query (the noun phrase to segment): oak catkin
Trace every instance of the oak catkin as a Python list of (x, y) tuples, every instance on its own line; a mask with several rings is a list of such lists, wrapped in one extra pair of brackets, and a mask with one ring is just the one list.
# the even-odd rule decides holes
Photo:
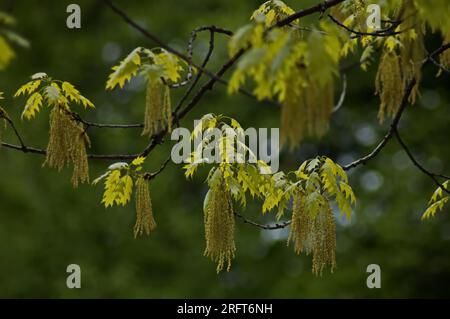
[(89, 171), (86, 149), (86, 144), (89, 145), (89, 140), (87, 135), (84, 130), (83, 125), (74, 120), (63, 110), (58, 107), (54, 107), (50, 113), (50, 125), (49, 140), (46, 155), (46, 159), (43, 166), (47, 165), (52, 168), (56, 168), (59, 171), (69, 164), (73, 164), (72, 183), (74, 187), (78, 186), (79, 182), (83, 183), (89, 181)]
[(352, 0), (351, 3), (352, 9), (354, 16), (355, 21), (360, 30), (365, 30), (366, 28), (366, 17), (365, 15), (367, 6), (365, 0)]
[(229, 271), (231, 267), (231, 262), (235, 255), (235, 251), (234, 232), (235, 222), (230, 193), (226, 190), (225, 183), (222, 177), (220, 177), (220, 181), (211, 186), (209, 195), (210, 197), (204, 211), (204, 219), (206, 246), (204, 253), (204, 255), (211, 258), (217, 265), (216, 271), (219, 272), (224, 269), (226, 262), (227, 266), (227, 271)]
[(376, 94), (380, 96), (381, 103), (380, 105), (378, 117), (382, 123), (387, 115), (389, 117), (394, 117), (401, 105), (405, 89), (401, 66), (401, 57), (394, 51), (385, 50), (381, 59), (376, 78)]
[(294, 249), (297, 254), (304, 252), (308, 255), (312, 253), (312, 272), (316, 275), (321, 275), (325, 267), (329, 266), (332, 272), (334, 272), (336, 265), (335, 250), (336, 252), (336, 231), (334, 217), (328, 201), (325, 201), (318, 213), (314, 217), (310, 212), (305, 209), (305, 197), (302, 192), (297, 192), (294, 196), (292, 221), (290, 233), (288, 239), (288, 245), (291, 240), (294, 244)]
[(330, 81), (321, 87), (316, 81), (309, 79), (308, 83), (304, 86), (293, 88), (288, 88), (281, 112), (281, 140), (282, 144), (288, 144), (291, 150), (299, 146), (302, 140), (307, 137), (321, 138), (328, 132), (330, 119), (334, 108), (334, 82)]
[(134, 228), (134, 235), (135, 239), (138, 235), (141, 235), (145, 232), (148, 236), (156, 227), (156, 223), (154, 219), (151, 200), (150, 192), (147, 180), (143, 177), (139, 177), (136, 182), (136, 220)]
[[(441, 65), (447, 69), (450, 69), (450, 50), (445, 50), (440, 56), (440, 61)], [(450, 30), (445, 36), (444, 40), (444, 44), (446, 44), (450, 43)]]
[[(422, 77), (422, 70), (421, 65), (426, 55), (424, 43), (424, 28), (420, 21), (415, 13), (417, 11), (413, 1), (405, 1), (402, 10), (402, 15), (405, 22), (403, 28), (407, 30), (411, 29), (411, 31), (406, 33), (403, 36), (400, 56), (401, 66), (403, 73), (403, 81), (405, 88), (413, 80), (415, 80), (415, 84), (411, 92), (409, 99), (410, 103), (414, 105), (420, 95), (419, 88)], [(410, 36), (412, 31), (415, 37)]]
[(283, 145), (287, 144), (291, 150), (298, 146), (304, 138), (306, 122), (305, 111), (307, 107), (305, 104), (305, 100), (304, 95), (305, 91), (302, 87), (296, 90), (290, 85), (287, 90), (286, 95), (281, 112), (281, 144)]
[(170, 89), (168, 86), (157, 80), (149, 80), (147, 84), (146, 99), (146, 105), (144, 119), (144, 128), (142, 134), (151, 136), (166, 128), (170, 133), (172, 129), (172, 113), (170, 93)]

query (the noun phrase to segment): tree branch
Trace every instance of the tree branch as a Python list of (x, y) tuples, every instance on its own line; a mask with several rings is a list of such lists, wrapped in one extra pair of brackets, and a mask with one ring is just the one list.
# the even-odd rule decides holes
[(343, 169), (347, 171), (360, 165), (364, 165), (370, 160), (377, 156), (381, 151), (387, 144), (392, 137), (398, 125), (402, 115), (408, 104), (408, 100), (411, 93), (416, 83), (416, 79), (412, 79), (409, 83), (407, 87), (403, 96), (402, 102), (392, 122), (389, 130), (386, 134), (382, 140), (372, 152), (365, 156), (349, 164), (342, 167)]
[(397, 128), (394, 131), (397, 140), (404, 150), (406, 154), (407, 154), (411, 161), (419, 170), (432, 179), (435, 184), (449, 194), (450, 194), (450, 190), (449, 190), (443, 186), (440, 182), (437, 177), (449, 179), (450, 181), (450, 178), (444, 175), (436, 174), (429, 171), (422, 166), (415, 158), (412, 153), (409, 149), (406, 144), (401, 137)]
[(265, 225), (257, 223), (248, 219), (242, 215), (238, 213), (234, 213), (234, 215), (244, 223), (257, 227), (264, 230), (273, 230), (282, 229), (288, 227), (291, 223), (291, 221), (281, 222), (283, 223), (278, 223), (271, 225)]
[[(352, 34), (356, 35), (359, 37), (364, 36), (385, 37), (396, 35), (403, 33), (408, 30), (394, 31), (395, 29), (398, 25), (394, 24), (388, 28), (383, 30), (379, 30), (375, 32), (363, 32), (354, 30), (348, 27), (339, 21), (330, 14), (328, 16), (335, 24), (344, 29)], [(398, 23), (399, 24), (402, 22)]]
[(275, 27), (282, 27), (287, 25), (291, 23), (296, 20), (306, 16), (311, 15), (315, 13), (319, 13), (323, 14), (326, 10), (339, 4), (345, 1), (343, 0), (328, 0), (330, 1), (325, 0), (317, 5), (297, 12), (280, 21), (271, 28), (271, 29)]
[[(382, 140), (372, 152), (365, 156), (347, 165), (343, 166), (343, 169), (347, 171), (360, 165), (364, 165), (370, 160), (378, 155), (383, 148), (385, 147), (396, 131), (400, 120), (402, 115), (408, 104), (408, 100), (413, 88), (416, 84), (416, 80), (412, 79), (406, 88), (405, 91), (400, 108), (394, 118), (389, 130), (385, 136)], [(422, 63), (421, 67), (423, 67), (426, 63), (431, 61), (431, 59), (449, 49), (450, 49), (450, 43), (448, 43), (443, 45), (434, 51), (425, 58)]]
[(168, 156), (168, 157), (163, 163), (158, 170), (152, 173), (145, 173), (144, 176), (145, 179), (148, 180), (148, 181), (153, 179), (158, 175), (165, 169), (167, 165), (170, 161), (171, 160), (171, 156)]
[[(162, 48), (175, 55), (186, 62), (193, 67), (215, 80), (215, 81), (228, 86), (228, 82), (220, 77), (201, 66), (192, 61), (192, 60), (189, 56), (184, 54), (169, 46), (155, 35), (144, 28), (134, 21), (123, 11), (116, 6), (112, 1), (108, 0), (103, 0), (105, 4), (109, 7), (128, 24), (132, 27), (151, 40), (156, 43)], [(239, 92), (243, 94), (252, 98), (255, 98), (254, 95), (240, 88)], [(233, 33), (226, 32), (230, 35)], [(219, 28), (216, 30), (224, 30)]]
[[(209, 49), (204, 61), (201, 65), (204, 69), (208, 62), (214, 48), (214, 34), (217, 33), (226, 34), (224, 35), (232, 36), (234, 32), (217, 27), (213, 25), (211, 26), (202, 26), (195, 29), (191, 32), (191, 36), (188, 43), (188, 48), (187, 50), (189, 59), (192, 59), (193, 55), (193, 44), (197, 37), (197, 34), (204, 31), (210, 31), (210, 36)], [(193, 74), (193, 68), (191, 64), (189, 64), (188, 69), (188, 73), (184, 82), (178, 83), (170, 85), (171, 88), (179, 88), (187, 85), (191, 81)], [(200, 70), (199, 74), (203, 73)]]

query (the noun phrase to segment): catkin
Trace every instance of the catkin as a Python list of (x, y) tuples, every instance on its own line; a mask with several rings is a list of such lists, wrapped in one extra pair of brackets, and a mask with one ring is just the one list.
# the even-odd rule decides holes
[(83, 128), (82, 124), (75, 121), (63, 110), (58, 107), (54, 107), (50, 114), (50, 132), (46, 155), (46, 159), (43, 166), (47, 165), (52, 168), (56, 168), (59, 171), (72, 162), (74, 167), (72, 177), (72, 183), (74, 187), (78, 186), (79, 182), (83, 183), (89, 181), (89, 170), (86, 149), (86, 145), (90, 145), (88, 137)]
[(136, 182), (136, 196), (135, 194), (136, 202), (136, 220), (134, 228), (134, 235), (135, 239), (138, 235), (141, 235), (145, 232), (148, 236), (156, 227), (156, 223), (154, 219), (151, 200), (148, 182), (144, 177), (139, 177)]
[[(424, 34), (423, 26), (421, 24), (416, 14), (417, 9), (416, 9), (413, 1), (404, 1), (402, 11), (402, 16), (405, 21), (404, 29), (411, 29), (411, 31), (404, 34), (402, 39), (401, 54), (401, 66), (403, 73), (403, 80), (405, 88), (409, 84), (411, 80), (415, 80), (415, 84), (410, 95), (409, 102), (414, 105), (420, 95), (419, 88), (422, 77), (422, 70), (421, 65), (425, 57)], [(414, 32), (415, 36), (414, 38), (410, 36), (411, 32)]]
[[(450, 69), (450, 50), (445, 50), (440, 56), (440, 61), (441, 65), (447, 69)], [(444, 44), (446, 44), (450, 43), (450, 30), (446, 35), (444, 40)]]
[(167, 128), (168, 132), (171, 132), (172, 128), (172, 113), (170, 93), (170, 89), (167, 85), (163, 85), (160, 81), (149, 80), (147, 85), (146, 98), (146, 104), (144, 120), (144, 128), (142, 134), (151, 136), (159, 132), (159, 131)]
[(227, 271), (229, 271), (231, 267), (231, 262), (235, 255), (235, 251), (234, 232), (235, 222), (230, 193), (226, 190), (224, 181), (222, 177), (220, 177), (220, 181), (211, 186), (209, 195), (210, 197), (204, 211), (204, 219), (206, 246), (204, 253), (204, 255), (211, 258), (217, 265), (217, 273), (224, 269), (225, 263), (227, 263)]
[(366, 5), (365, 0), (354, 0), (352, 1), (351, 2), (352, 9), (354, 16), (355, 20), (357, 24), (361, 30), (365, 30), (366, 22), (365, 14), (366, 12)]
[(386, 116), (394, 117), (401, 105), (404, 92), (404, 82), (401, 67), (401, 57), (394, 51), (385, 50), (381, 59), (381, 60), (376, 78), (376, 94), (380, 96), (381, 102), (378, 117), (381, 123), (383, 122)]
[(304, 252), (309, 255), (312, 254), (312, 272), (316, 275), (321, 275), (326, 266), (330, 266), (331, 272), (335, 271), (336, 265), (335, 253), (336, 249), (336, 231), (333, 213), (327, 200), (316, 215), (312, 216), (310, 212), (305, 209), (305, 197), (301, 192), (297, 192), (294, 196), (293, 211), (291, 228), (288, 240), (288, 245), (291, 240), (294, 244), (294, 249), (297, 254)]
[(298, 146), (305, 137), (315, 137), (320, 138), (326, 134), (329, 128), (330, 118), (332, 114), (334, 106), (334, 88), (333, 81), (330, 81), (326, 84), (322, 86), (310, 79), (306, 87), (296, 88), (296, 90), (288, 88), (281, 112), (281, 138), (282, 144), (289, 143), (291, 150)]
[(290, 85), (287, 90), (286, 95), (281, 112), (281, 145), (288, 144), (291, 150), (298, 146), (304, 138), (306, 121), (305, 112), (306, 108), (304, 95), (305, 91), (303, 88), (298, 91), (293, 89)]

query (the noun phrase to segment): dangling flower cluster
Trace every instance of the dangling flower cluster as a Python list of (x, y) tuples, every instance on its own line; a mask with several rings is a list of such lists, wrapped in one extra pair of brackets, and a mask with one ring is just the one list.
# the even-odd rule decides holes
[(328, 158), (321, 157), (305, 162), (295, 173), (298, 180), (290, 186), (293, 203), (292, 220), (288, 243), (293, 242), (295, 252), (299, 254), (303, 252), (307, 254), (312, 254), (312, 272), (316, 275), (321, 275), (325, 267), (329, 266), (332, 273), (336, 267), (336, 230), (334, 218), (330, 203), (333, 198), (342, 215), (345, 215), (348, 220), (351, 216), (351, 206), (356, 200), (353, 191), (349, 185), (347, 176), (341, 167)]
[[(238, 64), (230, 80), (228, 88), (229, 93), (236, 93), (249, 77), (255, 85), (253, 92), (259, 100), (277, 99), (282, 107), (281, 121), (282, 141), (288, 143), (291, 148), (297, 147), (304, 137), (322, 137), (328, 130), (330, 117), (334, 107), (334, 79), (339, 75), (338, 68), (341, 46), (343, 41), (338, 28), (330, 24), (322, 23), (320, 27), (324, 31), (314, 30), (305, 37), (293, 24), (284, 28), (266, 29), (289, 12), (276, 1), (268, 1), (255, 11), (252, 17), (254, 22), (241, 28), (231, 39), (229, 43), (229, 52), (231, 56), (240, 50), (251, 45)], [(323, 33), (337, 35), (324, 37)]]
[(281, 115), (281, 143), (290, 145), (291, 149), (296, 148), (305, 137), (314, 137), (321, 138), (326, 134), (329, 128), (330, 118), (332, 114), (334, 106), (334, 90), (333, 81), (330, 81), (321, 88), (319, 84), (313, 80), (308, 83), (295, 89), (288, 88), (282, 110)]
[(42, 166), (47, 166), (61, 170), (68, 164), (73, 164), (72, 184), (76, 188), (79, 183), (89, 182), (89, 170), (86, 149), (86, 145), (90, 146), (90, 142), (88, 136), (85, 132), (83, 125), (75, 121), (67, 114), (65, 110), (55, 106), (50, 113), (50, 125), (49, 140), (47, 148), (46, 159)]
[(386, 116), (394, 117), (400, 107), (404, 93), (404, 79), (402, 73), (401, 65), (402, 65), (400, 56), (393, 50), (385, 49), (383, 54), (381, 60), (376, 78), (376, 94), (380, 96), (381, 102), (378, 117), (381, 123), (383, 122)]
[(305, 198), (301, 191), (297, 191), (294, 197), (291, 230), (288, 238), (288, 242), (293, 241), (296, 254), (304, 252), (308, 255), (312, 253), (313, 258), (312, 263), (312, 272), (316, 275), (321, 275), (325, 267), (329, 265), (331, 272), (335, 272), (336, 264), (335, 252), (336, 248), (336, 233), (334, 217), (329, 202), (324, 198), (319, 204), (320, 206), (317, 213), (313, 214), (305, 208)]
[(31, 81), (20, 87), (15, 96), (27, 95), (28, 98), (22, 114), (22, 118), (30, 119), (34, 118), (39, 111), (44, 103), (51, 108), (49, 120), (50, 127), (49, 136), (49, 140), (46, 153), (46, 159), (43, 165), (58, 169), (59, 171), (69, 164), (73, 164), (72, 184), (76, 188), (80, 183), (89, 182), (89, 171), (86, 146), (90, 146), (90, 141), (83, 125), (75, 119), (70, 108), (70, 103), (76, 103), (81, 104), (86, 108), (94, 108), (93, 103), (86, 98), (70, 83), (54, 80), (44, 73), (36, 73), (31, 77)]
[(113, 72), (109, 76), (106, 86), (107, 89), (113, 89), (117, 86), (123, 88), (126, 82), (139, 73), (146, 78), (147, 82), (145, 115), (144, 118), (144, 127), (142, 135), (153, 135), (165, 129), (170, 133), (172, 129), (172, 111), (170, 93), (170, 84), (180, 81), (185, 62), (181, 60), (173, 54), (163, 49), (159, 49), (150, 50), (142, 47), (138, 47), (116, 66), (112, 68)]
[[(446, 69), (450, 69), (450, 50), (445, 50), (440, 56), (440, 62), (444, 68), (445, 67)], [(445, 36), (444, 40), (444, 44), (446, 44), (450, 43), (450, 30)]]
[(145, 157), (138, 156), (131, 163), (119, 162), (109, 166), (107, 172), (102, 175), (93, 181), (94, 185), (103, 180), (104, 180), (104, 190), (102, 202), (106, 208), (115, 205), (120, 205), (124, 206), (131, 201), (134, 183), (136, 189), (135, 197), (136, 211), (136, 221), (134, 227), (134, 238), (145, 233), (148, 235), (156, 228), (156, 223), (154, 219), (149, 187), (148, 174), (141, 172), (145, 161)]
[(148, 235), (156, 228), (156, 224), (154, 219), (150, 194), (148, 183), (144, 176), (137, 177), (136, 186), (136, 222), (134, 228), (134, 233), (135, 239), (138, 235), (142, 235), (144, 232)]
[(350, 2), (355, 21), (359, 27), (360, 30), (365, 30), (366, 23), (366, 15), (365, 17), (366, 11), (366, 5), (365, 0), (354, 0)]
[(414, 1), (404, 1), (401, 10), (403, 19), (402, 28), (409, 31), (403, 33), (398, 36), (402, 44), (400, 48), (401, 56), (400, 60), (402, 64), (401, 68), (403, 72), (403, 79), (405, 88), (411, 80), (415, 79), (415, 84), (411, 92), (409, 99), (412, 105), (415, 103), (420, 93), (419, 88), (422, 77), (422, 68), (420, 67), (425, 57), (424, 36), (424, 26), (416, 14), (417, 10)]
[(147, 85), (145, 114), (144, 119), (144, 128), (142, 134), (152, 136), (161, 130), (166, 129), (170, 132), (172, 128), (172, 113), (170, 91), (169, 87), (165, 85), (159, 79), (154, 81), (149, 81)]
[(216, 169), (212, 177), (209, 182), (210, 189), (205, 199), (204, 208), (204, 218), (206, 245), (204, 255), (211, 258), (217, 265), (217, 272), (221, 272), (227, 263), (227, 272), (231, 267), (231, 262), (235, 255), (235, 251), (234, 232), (235, 222), (232, 204), (232, 199), (220, 169)]

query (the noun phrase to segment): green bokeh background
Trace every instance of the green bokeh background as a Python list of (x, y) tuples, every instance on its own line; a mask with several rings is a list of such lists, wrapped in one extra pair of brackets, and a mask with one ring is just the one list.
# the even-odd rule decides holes
[[(351, 223), (338, 219), (337, 246), (338, 271), (318, 277), (312, 276), (310, 257), (294, 255), (292, 247), (286, 247), (287, 230), (265, 232), (237, 221), (236, 237), (237, 253), (231, 272), (216, 275), (214, 264), (203, 256), (204, 244), (202, 205), (206, 188), (203, 182), (206, 175), (205, 169), (192, 181), (186, 181), (181, 168), (173, 163), (151, 183), (152, 198), (158, 229), (149, 237), (133, 239), (134, 206), (106, 209), (101, 206), (102, 187), (85, 185), (73, 190), (70, 183), (71, 169), (60, 172), (41, 167), (44, 157), (1, 148), (0, 153), (0, 297), (22, 297), (79, 298), (84, 297), (163, 298), (240, 297), (309, 298), (450, 297), (450, 220), (448, 208), (431, 221), (421, 222), (420, 218), (436, 185), (412, 166), (395, 140), (374, 160), (350, 173), (350, 181), (358, 198)], [(45, 72), (54, 77), (72, 82), (97, 105), (95, 111), (78, 110), (85, 118), (98, 122), (132, 123), (141, 122), (144, 106), (144, 89), (140, 81), (135, 81), (124, 90), (104, 91), (105, 83), (111, 66), (137, 46), (155, 45), (125, 24), (100, 1), (75, 1), (82, 7), (82, 30), (66, 29), (66, 6), (74, 1), (0, 1), (0, 9), (10, 6), (18, 21), (17, 30), (32, 42), (31, 50), (17, 49), (18, 57), (6, 71), (0, 72), (0, 86), (8, 99), (2, 103), (17, 123), (27, 144), (44, 148), (48, 137), (48, 110), (43, 110), (34, 121), (19, 121), (24, 99), (11, 100), (15, 90), (36, 72)], [(356, 68), (348, 74), (348, 97), (342, 109), (333, 115), (330, 133), (321, 141), (308, 140), (295, 152), (281, 154), (282, 170), (294, 170), (304, 160), (317, 155), (328, 155), (343, 165), (369, 152), (387, 131), (388, 124), (380, 125), (376, 119), (378, 99), (373, 92), (376, 64), (366, 73)], [(141, 24), (177, 49), (184, 50), (191, 30), (198, 26), (212, 24), (234, 30), (246, 23), (251, 12), (259, 5), (259, 1), (215, 0), (115, 1)], [(450, 173), (448, 141), (449, 76), (435, 77), (436, 67), (427, 66), (419, 104), (407, 110), (399, 129), (419, 160), (431, 170)], [(237, 118), (244, 127), (279, 127), (279, 109), (238, 95), (229, 97), (224, 86), (217, 85), (181, 124), (190, 129), (194, 120), (209, 112), (218, 112)], [(136, 153), (147, 144), (139, 130), (115, 130), (91, 129), (92, 153)], [(82, 270), (82, 288), (71, 290), (66, 287), (66, 266), (72, 263), (79, 264)], [(366, 266), (373, 263), (380, 264), (382, 272), (382, 288), (370, 290), (366, 286)], [(218, 34), (215, 52), (208, 69), (216, 70), (227, 57), (225, 37)], [(169, 154), (171, 142), (153, 151), (146, 164), (146, 170), (154, 171)], [(261, 222), (273, 222), (274, 215), (260, 216), (260, 203), (253, 203), (243, 213), (248, 217)], [(208, 46), (208, 34), (199, 35), (195, 48), (195, 60), (200, 61)], [(97, 161), (90, 164), (91, 178), (100, 175), (110, 163), (106, 161)], [(430, 51), (440, 45), (440, 36), (430, 34), (426, 44)], [(296, 10), (318, 1), (286, 1)], [(15, 143), (15, 136), (8, 130), (3, 139)], [(182, 95), (181, 90), (174, 92), (174, 102)], [(305, 22), (318, 20), (316, 15)]]

